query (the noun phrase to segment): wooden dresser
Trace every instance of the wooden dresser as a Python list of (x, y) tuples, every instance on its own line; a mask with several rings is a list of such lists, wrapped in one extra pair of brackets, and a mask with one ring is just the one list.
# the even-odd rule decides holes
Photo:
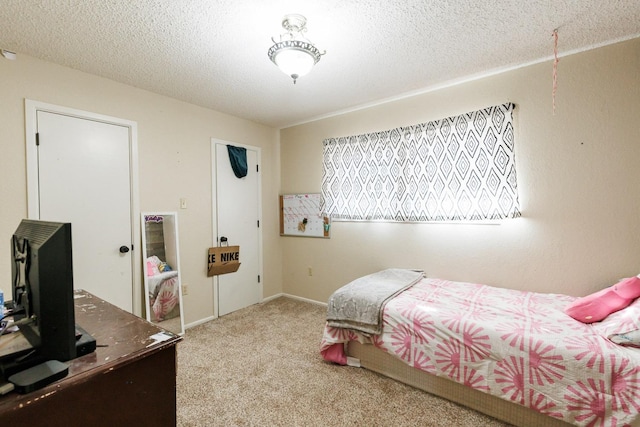
[(82, 290), (75, 292), (75, 322), (95, 338), (98, 346), (95, 352), (69, 361), (69, 373), (65, 378), (38, 390), (24, 395), (12, 392), (0, 398), (0, 418), (2, 425), (39, 426), (176, 426), (176, 345), (182, 338), (169, 332), (166, 341), (156, 343), (149, 337), (164, 331), (152, 324)]

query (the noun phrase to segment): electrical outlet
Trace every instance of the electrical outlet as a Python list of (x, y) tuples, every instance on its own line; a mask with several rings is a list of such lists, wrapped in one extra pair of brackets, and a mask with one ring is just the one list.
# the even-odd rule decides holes
[(313, 271), (312, 267), (308, 267), (308, 276), (313, 276)]
[(184, 296), (188, 295), (188, 286), (187, 284), (183, 284), (182, 287), (182, 295)]

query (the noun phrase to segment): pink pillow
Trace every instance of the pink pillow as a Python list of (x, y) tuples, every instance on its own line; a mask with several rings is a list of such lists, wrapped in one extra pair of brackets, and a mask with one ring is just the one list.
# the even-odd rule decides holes
[(612, 286), (582, 298), (579, 298), (565, 308), (565, 313), (575, 319), (584, 323), (591, 323), (601, 321), (610, 314), (626, 307), (637, 298), (640, 297), (640, 278), (635, 276), (623, 280)]
[(638, 298), (624, 309), (611, 314), (601, 321), (596, 323), (591, 324), (593, 327), (595, 332), (604, 337), (608, 337), (613, 334), (625, 333), (634, 330), (640, 329), (640, 298)]
[(157, 269), (156, 265), (152, 262), (151, 261), (147, 261), (146, 266), (147, 264), (147, 276), (153, 276), (156, 274), (155, 271)]

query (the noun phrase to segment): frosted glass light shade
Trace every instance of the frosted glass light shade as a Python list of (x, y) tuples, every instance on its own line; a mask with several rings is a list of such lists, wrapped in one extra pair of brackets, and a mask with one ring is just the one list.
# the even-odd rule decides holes
[(319, 61), (321, 54), (319, 50), (312, 44), (308, 42), (299, 40), (288, 40), (276, 43), (269, 49), (268, 56), (284, 73), (292, 77), (295, 83), (296, 79), (309, 73), (315, 64)]
[(277, 66), (286, 74), (291, 76), (295, 75), (299, 77), (308, 74), (314, 66), (315, 62), (312, 56), (305, 51), (292, 48), (286, 48), (277, 53), (274, 59)]

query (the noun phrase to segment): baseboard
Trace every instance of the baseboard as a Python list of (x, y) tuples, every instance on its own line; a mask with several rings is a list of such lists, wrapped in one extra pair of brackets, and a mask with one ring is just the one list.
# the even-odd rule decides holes
[(318, 305), (325, 306), (326, 308), (327, 304), (327, 303), (314, 300), (285, 293), (279, 293), (263, 299), (260, 303), (266, 303), (276, 299), (282, 297), (288, 298), (313, 304)]
[(266, 303), (281, 297), (285, 296), (285, 294), (281, 293), (280, 293), (268, 297), (261, 300), (261, 303)]
[(205, 323), (215, 319), (217, 317), (211, 316), (204, 318), (194, 322), (187, 324), (184, 325), (185, 330)]
[(327, 304), (328, 303), (324, 302), (321, 302), (314, 300), (289, 294), (282, 293), (284, 294), (280, 294), (281, 296), (301, 301), (317, 305), (325, 306), (326, 308)]

